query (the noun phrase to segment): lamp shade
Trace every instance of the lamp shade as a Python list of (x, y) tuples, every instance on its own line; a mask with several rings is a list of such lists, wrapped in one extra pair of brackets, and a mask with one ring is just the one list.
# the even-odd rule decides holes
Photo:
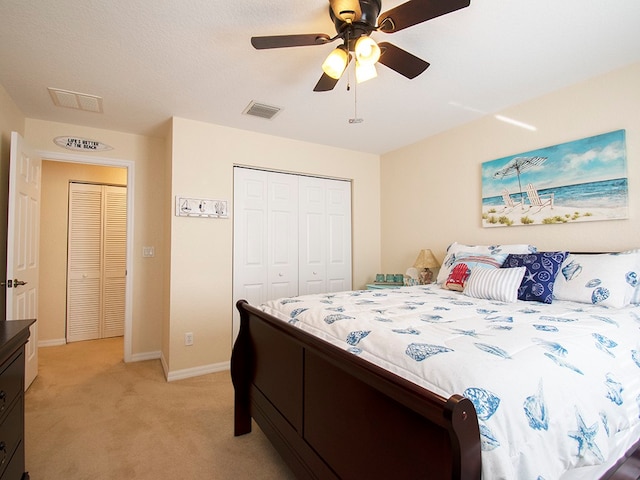
[(322, 66), (323, 71), (330, 77), (336, 79), (340, 78), (348, 63), (349, 55), (344, 47), (339, 47), (334, 49), (325, 60)]
[(413, 265), (415, 268), (422, 269), (436, 268), (440, 266), (439, 262), (437, 260), (430, 249), (422, 249)]
[(381, 53), (380, 48), (372, 38), (368, 36), (361, 36), (356, 42), (354, 49), (357, 61), (362, 65), (373, 65), (379, 60)]
[(377, 72), (374, 64), (361, 64), (360, 62), (356, 62), (355, 72), (356, 74), (356, 80), (358, 84), (376, 77), (377, 76)]

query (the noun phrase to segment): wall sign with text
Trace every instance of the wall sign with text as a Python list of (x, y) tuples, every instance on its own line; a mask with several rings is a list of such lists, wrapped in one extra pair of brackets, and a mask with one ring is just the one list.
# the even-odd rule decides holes
[(63, 148), (76, 151), (89, 151), (94, 152), (112, 150), (112, 147), (100, 141), (78, 137), (64, 136), (54, 137), (54, 143)]

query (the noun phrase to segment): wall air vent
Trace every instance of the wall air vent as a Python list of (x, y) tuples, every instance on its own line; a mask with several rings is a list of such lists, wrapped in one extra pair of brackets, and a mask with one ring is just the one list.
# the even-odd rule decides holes
[(271, 119), (278, 114), (281, 110), (281, 108), (264, 104), (259, 103), (252, 101), (246, 108), (243, 112), (243, 114), (260, 117), (267, 119)]
[(97, 113), (103, 113), (102, 98), (98, 96), (65, 90), (56, 88), (48, 87), (48, 90), (53, 102), (56, 106)]

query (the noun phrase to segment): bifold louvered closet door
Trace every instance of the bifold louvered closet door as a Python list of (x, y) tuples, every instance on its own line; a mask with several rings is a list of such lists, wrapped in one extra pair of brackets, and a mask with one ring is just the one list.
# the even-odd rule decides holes
[(126, 261), (126, 187), (71, 183), (69, 191), (67, 300), (67, 342), (104, 338), (123, 335), (124, 329)]

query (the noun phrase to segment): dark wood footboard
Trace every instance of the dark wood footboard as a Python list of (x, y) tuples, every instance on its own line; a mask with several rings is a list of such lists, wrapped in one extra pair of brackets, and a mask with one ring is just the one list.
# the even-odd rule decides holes
[(241, 318), (240, 332), (233, 349), (231, 361), (231, 373), (235, 391), (235, 435), (250, 433), (252, 417), (299, 478), (334, 478), (479, 479), (481, 475), (480, 442), (479, 428), (473, 403), (458, 394), (446, 399), (401, 378), (350, 353), (312, 336), (240, 300), (237, 305)]

